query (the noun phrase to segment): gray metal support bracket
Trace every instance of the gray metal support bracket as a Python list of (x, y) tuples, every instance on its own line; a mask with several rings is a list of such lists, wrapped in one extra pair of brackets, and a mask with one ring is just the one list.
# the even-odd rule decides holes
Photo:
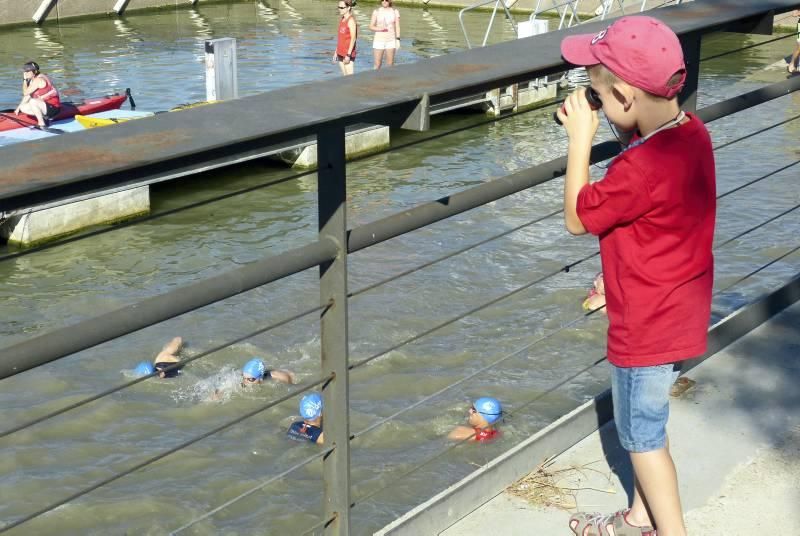
[(401, 128), (409, 130), (420, 131), (426, 131), (430, 129), (430, 100), (429, 95), (425, 93), (416, 106), (409, 114), (401, 125)]
[(114, 12), (119, 16), (122, 16), (127, 8), (127, 7), (130, 2), (130, 0), (117, 0), (113, 8)]
[(345, 126), (324, 126), (318, 133), (318, 187), (319, 233), (320, 239), (331, 239), (338, 244), (339, 252), (335, 259), (320, 265), (320, 299), (324, 309), (321, 316), (321, 349), (322, 375), (333, 375), (333, 379), (322, 387), (324, 420), (324, 444), (334, 446), (334, 451), (324, 458), (324, 519), (332, 521), (324, 528), (324, 534), (334, 536), (350, 536), (350, 478), (348, 332), (346, 192)]

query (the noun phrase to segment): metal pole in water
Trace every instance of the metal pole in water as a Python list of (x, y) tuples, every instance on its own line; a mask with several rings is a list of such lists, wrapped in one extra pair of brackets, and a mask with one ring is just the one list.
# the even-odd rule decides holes
[(56, 4), (58, 0), (43, 0), (39, 7), (33, 15), (32, 18), (35, 23), (39, 25), (45, 20), (51, 10)]
[(206, 96), (207, 101), (227, 100), (238, 98), (238, 92), (236, 38), (220, 38), (205, 41)]
[(326, 126), (321, 128), (317, 135), (318, 157), (318, 187), (319, 239), (330, 238), (338, 244), (339, 252), (335, 260), (320, 265), (320, 303), (326, 307), (321, 316), (321, 353), (322, 371), (324, 375), (333, 375), (333, 379), (323, 386), (324, 437), (325, 445), (334, 445), (336, 449), (323, 460), (324, 484), (324, 519), (332, 521), (325, 526), (323, 534), (331, 536), (350, 536), (350, 478), (348, 332), (346, 191), (345, 132), (343, 126)]

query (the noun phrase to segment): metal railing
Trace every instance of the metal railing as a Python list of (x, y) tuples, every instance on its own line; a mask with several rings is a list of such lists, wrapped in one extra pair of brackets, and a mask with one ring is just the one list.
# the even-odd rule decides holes
[[(314, 313), (320, 313), (321, 369), (317, 377), (279, 398), (26, 515), (8, 522), (0, 531), (7, 531), (267, 410), (284, 401), (319, 386), (325, 402), (326, 448), (173, 530), (177, 534), (304, 465), (322, 458), (324, 470), (324, 512), (321, 521), (305, 531), (311, 533), (321, 529), (327, 534), (350, 534), (352, 508), (379, 494), (388, 484), (351, 499), (350, 442), (480, 373), (484, 367), (423, 398), (417, 404), (379, 420), (353, 434), (349, 424), (349, 372), (395, 350), (597, 256), (597, 251), (572, 260), (551, 272), (352, 364), (348, 352), (348, 299), (423, 267), (418, 267), (350, 293), (346, 268), (349, 254), (554, 179), (564, 174), (566, 159), (562, 157), (350, 230), (346, 221), (346, 170), (344, 150), (344, 126), (369, 118), (386, 120), (398, 126), (425, 114), (424, 102), (483, 90), (500, 81), (524, 81), (569, 67), (547, 55), (523, 69), (512, 61), (478, 76), (466, 75), (459, 79), (436, 80), (436, 90), (418, 97), (403, 86), (378, 102), (345, 101), (337, 113), (325, 108), (318, 117), (289, 125), (282, 123), (233, 139), (203, 147), (203, 140), (191, 140), (186, 144), (197, 151), (145, 162), (140, 170), (125, 166), (76, 172), (74, 177), (16, 190), (0, 191), (0, 209), (17, 208), (31, 201), (42, 202), (112, 184), (121, 187), (132, 176), (173, 171), (183, 165), (188, 153), (210, 162), (227, 157), (239, 157), (256, 146), (306, 134), (312, 129), (317, 134), (319, 159), (318, 188), (319, 238), (314, 242), (69, 326), (0, 349), (0, 378), (5, 378), (308, 269), (319, 267), (319, 305), (182, 361), (181, 367), (232, 344)], [(737, 10), (728, 2), (706, 2), (718, 8), (715, 16), (707, 16), (708, 5), (697, 11), (689, 4), (662, 13), (667, 21), (675, 14), (673, 22), (687, 47), (688, 85), (681, 97), (684, 107), (692, 110), (697, 88), (700, 36), (725, 27), (740, 28), (742, 20), (755, 28), (775, 11), (792, 9), (800, 3), (774, 0), (757, 6), (743, 4)], [(800, 89), (800, 78), (795, 77), (699, 110), (696, 114), (707, 123)], [(0, 432), (0, 439), (149, 379), (153, 375), (128, 382)], [(444, 61), (465, 64), (524, 48), (518, 43), (478, 50)], [(490, 363), (493, 367), (585, 319), (584, 314)], [(560, 213), (556, 211), (427, 263), (423, 268)], [(238, 110), (236, 102), (217, 105), (226, 109), (192, 111), (188, 123), (214, 120), (214, 114)], [(603, 161), (619, 153), (619, 145), (606, 141), (592, 148), (592, 163)], [(148, 123), (121, 126), (119, 132), (179, 128), (163, 121)], [(800, 204), (716, 245), (724, 248), (747, 233), (794, 212)], [(562, 33), (534, 37), (543, 50), (555, 51)], [(91, 133), (64, 141), (56, 140), (45, 143), (79, 146), (92, 138)], [(794, 162), (719, 196), (725, 196), (798, 164)], [(442, 65), (432, 62), (413, 66), (430, 78)], [(323, 82), (332, 92), (353, 81)], [(383, 79), (374, 73), (363, 78), (379, 85)], [(459, 446), (458, 442), (432, 457), (428, 462)], [(765, 265), (769, 265), (797, 251), (797, 247)], [(545, 395), (539, 395), (514, 411), (532, 404)], [(581, 373), (603, 361), (599, 358), (586, 366)], [(576, 377), (569, 374), (553, 390)], [(757, 134), (753, 132), (728, 145)], [(406, 472), (418, 471), (424, 463)], [(758, 273), (764, 266), (742, 278)]]

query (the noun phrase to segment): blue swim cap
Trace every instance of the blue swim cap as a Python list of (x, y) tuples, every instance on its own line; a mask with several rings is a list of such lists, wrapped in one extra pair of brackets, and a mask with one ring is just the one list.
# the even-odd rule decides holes
[(145, 376), (152, 374), (155, 370), (152, 364), (144, 361), (137, 364), (134, 370), (134, 372), (138, 377)]
[(490, 424), (492, 424), (498, 420), (499, 420), (502, 415), (502, 408), (501, 404), (497, 399), (490, 397), (483, 397), (476, 400), (474, 403), (475, 410)]
[(242, 369), (242, 373), (246, 376), (258, 379), (263, 379), (266, 371), (266, 367), (262, 360), (255, 358), (247, 362)]
[(311, 420), (320, 417), (322, 413), (323, 403), (321, 395), (319, 393), (313, 392), (306, 395), (300, 400), (299, 407), (299, 411), (302, 417), (307, 420)]

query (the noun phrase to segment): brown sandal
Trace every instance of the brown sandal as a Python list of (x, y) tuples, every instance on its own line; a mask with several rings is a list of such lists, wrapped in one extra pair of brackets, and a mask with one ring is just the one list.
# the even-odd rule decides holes
[(656, 536), (656, 531), (651, 526), (638, 527), (631, 525), (627, 522), (627, 515), (630, 510), (623, 510), (613, 514), (583, 513), (579, 513), (572, 516), (569, 521), (570, 530), (577, 536), (612, 536), (609, 527), (613, 528), (613, 536)]

